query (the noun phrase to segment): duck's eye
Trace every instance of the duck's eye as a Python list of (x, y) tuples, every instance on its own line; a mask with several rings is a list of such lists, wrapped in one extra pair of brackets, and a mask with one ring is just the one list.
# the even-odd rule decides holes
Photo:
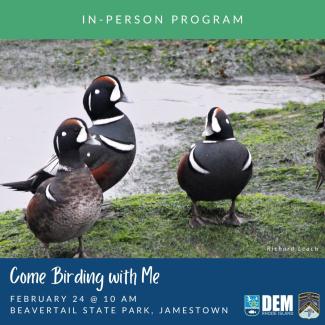
[(95, 93), (97, 96), (100, 92), (100, 90), (99, 89), (95, 89)]
[(61, 134), (64, 138), (67, 134), (64, 130)]

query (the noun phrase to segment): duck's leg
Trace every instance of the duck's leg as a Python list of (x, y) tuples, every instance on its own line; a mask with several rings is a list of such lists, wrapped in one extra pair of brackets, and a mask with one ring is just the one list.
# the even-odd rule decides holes
[(233, 199), (231, 205), (231, 206), (227, 214), (223, 217), (222, 222), (224, 224), (232, 225), (235, 226), (239, 226), (252, 220), (242, 218), (236, 215), (235, 210), (235, 199)]
[(316, 187), (316, 190), (317, 192), (323, 183), (324, 181), (324, 179), (321, 173), (319, 172), (321, 171), (318, 171), (318, 175)]
[(85, 258), (89, 257), (85, 254), (84, 249), (82, 236), (78, 237), (78, 239), (79, 245), (77, 254), (73, 257), (75, 258)]
[(43, 245), (45, 256), (46, 258), (50, 258), (49, 247), (49, 243), (44, 243), (44, 242), (42, 243)]
[(189, 222), (189, 224), (191, 228), (195, 228), (201, 226), (205, 224), (202, 220), (199, 212), (198, 209), (196, 201), (192, 200), (192, 216)]

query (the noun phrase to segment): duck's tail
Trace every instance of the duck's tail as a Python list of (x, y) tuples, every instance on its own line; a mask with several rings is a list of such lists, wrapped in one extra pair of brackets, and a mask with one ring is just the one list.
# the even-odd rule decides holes
[(33, 186), (33, 179), (29, 179), (25, 181), (14, 182), (6, 183), (1, 184), (1, 185), (9, 188), (13, 190), (18, 191), (32, 192)]
[(53, 177), (54, 176), (42, 170), (40, 170), (31, 177), (28, 179), (24, 181), (13, 182), (0, 184), (1, 185), (9, 188), (13, 190), (18, 191), (30, 192), (35, 193), (40, 184), (47, 179), (51, 177)]

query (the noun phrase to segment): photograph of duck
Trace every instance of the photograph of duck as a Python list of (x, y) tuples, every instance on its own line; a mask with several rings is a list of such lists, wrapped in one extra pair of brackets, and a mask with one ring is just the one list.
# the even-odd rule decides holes
[(325, 55), (325, 40), (106, 40), (0, 41), (0, 113), (3, 121), (0, 130), (0, 258), (67, 258), (80, 257), (103, 258), (166, 258), (276, 258), (280, 257), (311, 258), (325, 257), (325, 191), (322, 185), (325, 177), (325, 145), (324, 138), (325, 86), (323, 82)]
[(86, 257), (83, 246), (82, 235), (90, 229), (100, 216), (100, 211), (103, 198), (102, 191), (89, 169), (82, 160), (79, 150), (83, 144), (96, 145), (95, 141), (90, 135), (87, 126), (83, 120), (74, 118), (70, 118), (62, 122), (55, 134), (53, 143), (58, 160), (57, 172), (56, 175), (42, 182), (35, 190), (35, 194), (29, 203), (25, 212), (25, 219), (30, 229), (43, 244), (45, 248), (47, 257), (50, 257), (49, 252), (49, 244), (52, 243), (62, 242), (77, 238), (79, 242), (77, 257)]
[(205, 129), (203, 132), (204, 140), (196, 143), (192, 145), (190, 152), (185, 154), (180, 161), (177, 174), (179, 183), (192, 201), (192, 207), (193, 215), (190, 221), (190, 226), (194, 227), (202, 225), (206, 222), (214, 222), (210, 219), (204, 218), (198, 213), (197, 201), (206, 201), (231, 200), (231, 206), (228, 212), (222, 220), (222, 223), (238, 226), (245, 222), (246, 220), (236, 215), (235, 208), (235, 202), (236, 198), (242, 191), (249, 181), (252, 175), (253, 164), (251, 155), (247, 148), (238, 142), (235, 137), (231, 124), (230, 119), (224, 111), (220, 107), (215, 107), (209, 110), (206, 120)]

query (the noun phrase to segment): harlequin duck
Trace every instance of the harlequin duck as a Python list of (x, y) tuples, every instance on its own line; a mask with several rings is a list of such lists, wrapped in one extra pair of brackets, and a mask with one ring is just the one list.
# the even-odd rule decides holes
[(241, 225), (245, 220), (236, 215), (235, 210), (235, 203), (236, 197), (240, 194), (251, 178), (253, 165), (251, 155), (247, 148), (235, 139), (229, 118), (221, 108), (215, 107), (210, 110), (206, 119), (205, 129), (202, 135), (205, 136), (205, 140), (195, 143), (187, 154), (184, 154), (180, 161), (177, 174), (180, 187), (185, 190), (192, 201), (192, 217), (190, 221), (190, 227), (202, 225), (206, 222), (214, 223), (207, 218), (200, 216), (197, 206), (197, 201), (215, 201), (229, 199), (232, 201), (230, 209), (228, 213), (223, 219), (223, 223), (234, 225)]
[(41, 183), (38, 187), (25, 212), (25, 218), (31, 230), (35, 235), (43, 244), (49, 257), (48, 247), (50, 243), (61, 242), (67, 241), (74, 238), (78, 238), (79, 242), (78, 257), (85, 257), (83, 249), (82, 236), (86, 231), (90, 229), (99, 217), (102, 200), (102, 191), (88, 168), (81, 158), (79, 150), (80, 146), (84, 144), (93, 145), (94, 141), (90, 136), (85, 122), (80, 119), (74, 118), (64, 120), (57, 130), (54, 137), (54, 148), (59, 161), (56, 176), (50, 178)]
[(316, 168), (318, 172), (318, 177), (316, 185), (317, 192), (324, 181), (325, 175), (325, 110), (323, 113), (323, 120), (316, 126), (317, 130), (321, 128), (318, 139), (318, 144), (316, 150), (315, 156)]
[[(94, 79), (84, 94), (83, 105), (93, 124), (89, 131), (98, 142), (99, 146), (92, 146), (84, 143), (80, 148), (81, 158), (87, 165), (104, 192), (113, 186), (123, 178), (130, 168), (134, 160), (136, 151), (136, 143), (134, 129), (132, 124), (126, 115), (116, 107), (116, 103), (126, 100), (120, 81), (115, 77), (111, 75), (104, 75)], [(30, 177), (27, 181), (8, 183), (1, 185), (20, 191), (28, 191), (35, 192), (40, 183), (47, 179), (56, 175), (58, 163), (57, 157), (53, 156), (51, 160), (45, 166)]]
[(136, 140), (133, 126), (128, 117), (115, 106), (119, 101), (126, 100), (120, 83), (118, 79), (110, 75), (106, 75), (98, 77), (94, 80), (85, 92), (83, 100), (84, 107), (93, 122), (93, 126), (89, 130), (101, 144), (101, 146), (90, 146), (86, 145), (81, 147), (81, 153), (82, 157), (91, 170), (94, 176), (104, 192), (113, 186), (123, 178), (130, 168), (134, 160), (136, 151)]
[(317, 70), (309, 75), (308, 74), (308, 78), (320, 81), (321, 83), (325, 84), (325, 65), (323, 66), (322, 66)]

